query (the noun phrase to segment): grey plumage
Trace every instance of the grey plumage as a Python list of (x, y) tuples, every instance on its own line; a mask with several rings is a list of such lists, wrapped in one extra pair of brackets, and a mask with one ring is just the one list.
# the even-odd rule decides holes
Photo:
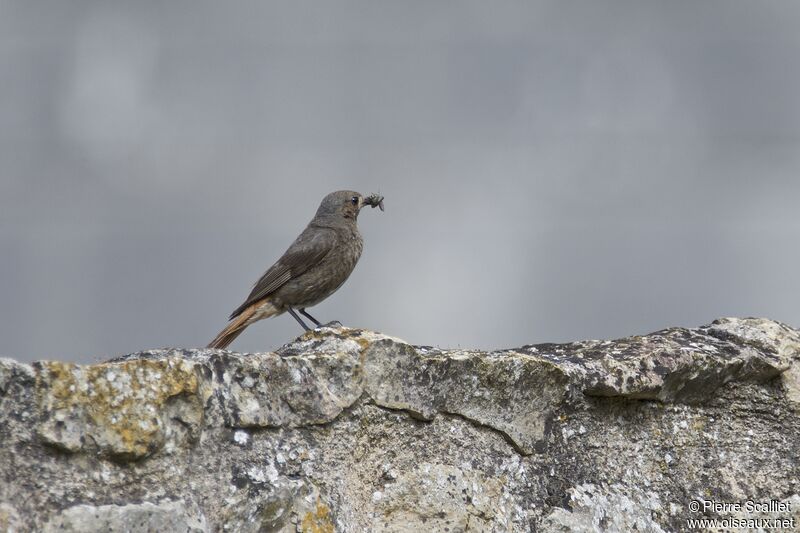
[(225, 348), (248, 326), (256, 321), (288, 312), (306, 329), (310, 329), (295, 313), (294, 308), (317, 324), (321, 324), (304, 310), (319, 303), (338, 289), (349, 277), (362, 253), (363, 241), (356, 224), (360, 209), (366, 205), (383, 207), (382, 197), (372, 195), (366, 198), (354, 191), (337, 191), (326, 196), (321, 203), (314, 218), (275, 264), (266, 271), (256, 283), (246, 300), (229, 317), (230, 322), (210, 344), (208, 348)]

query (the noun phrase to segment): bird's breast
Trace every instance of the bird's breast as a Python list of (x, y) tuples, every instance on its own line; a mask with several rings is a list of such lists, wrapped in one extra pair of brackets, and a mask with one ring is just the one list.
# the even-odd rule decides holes
[(299, 308), (312, 306), (322, 301), (339, 288), (348, 279), (360, 257), (363, 249), (363, 240), (357, 231), (340, 231), (337, 236), (336, 244), (326, 256), (316, 265), (301, 275), (291, 280), (276, 292), (276, 296), (286, 305)]

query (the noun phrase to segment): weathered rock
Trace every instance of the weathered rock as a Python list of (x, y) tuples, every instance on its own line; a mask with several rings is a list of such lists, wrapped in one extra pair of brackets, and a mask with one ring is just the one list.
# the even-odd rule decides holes
[(22, 522), (15, 508), (6, 503), (0, 503), (0, 531), (8, 533), (15, 533), (22, 530), (21, 524)]
[(568, 390), (569, 379), (566, 373), (556, 365), (544, 359), (514, 352), (496, 353), (436, 351), (428, 348), (415, 348), (389, 339), (374, 343), (366, 350), (364, 368), (366, 393), (375, 404), (386, 408), (405, 410), (424, 420), (430, 420), (438, 413), (455, 414), (503, 433), (523, 453), (529, 454), (536, 448), (544, 445), (547, 430), (555, 408), (564, 403)]
[(195, 509), (187, 510), (185, 503), (168, 501), (157, 504), (147, 502), (139, 504), (94, 506), (90, 505), (78, 505), (65, 509), (44, 526), (44, 533), (65, 532), (84, 532), (91, 531), (113, 533), (123, 533), (135, 531), (185, 533), (205, 533), (210, 531), (204, 517)]
[(185, 431), (174, 431), (171, 426), (178, 420), (192, 437), (196, 438), (203, 416), (203, 395), (200, 391), (196, 365), (177, 357), (173, 356), (157, 360), (135, 360), (106, 365), (83, 366), (49, 361), (35, 363), (37, 408), (39, 415), (38, 433), (42, 441), (70, 452), (93, 449), (121, 458), (140, 458), (159, 449), (177, 433), (184, 435)]
[(583, 484), (568, 490), (570, 511), (556, 507), (542, 520), (541, 529), (547, 532), (599, 531), (624, 533), (634, 531), (644, 531), (659, 533), (665, 531), (653, 520), (653, 515), (662, 509), (660, 499), (657, 494), (643, 490), (639, 494), (627, 495), (624, 486), (619, 491), (614, 487), (606, 488), (588, 484)]
[[(377, 333), (343, 328), (312, 331), (274, 353), (242, 354), (213, 350), (170, 350), (143, 352), (93, 366), (41, 361), (30, 366), (0, 358), (0, 530), (217, 531), (631, 531), (686, 530), (688, 518), (739, 516), (728, 510), (692, 510), (693, 502), (800, 501), (800, 444), (800, 332), (765, 319), (723, 319), (697, 329), (676, 328), (614, 341), (590, 341), (485, 352), (416, 347)], [(799, 511), (793, 508), (780, 516), (791, 518)]]

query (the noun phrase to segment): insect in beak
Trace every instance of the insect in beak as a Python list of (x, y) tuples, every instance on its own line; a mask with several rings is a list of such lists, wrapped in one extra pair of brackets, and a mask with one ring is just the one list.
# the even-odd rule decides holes
[(384, 211), (384, 207), (383, 203), (384, 197), (378, 194), (374, 193), (363, 199), (363, 204), (368, 205), (374, 208), (379, 207), (381, 211)]

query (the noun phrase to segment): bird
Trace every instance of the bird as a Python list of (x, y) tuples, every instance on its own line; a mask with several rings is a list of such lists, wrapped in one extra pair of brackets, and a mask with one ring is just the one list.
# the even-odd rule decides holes
[(363, 249), (363, 241), (357, 226), (357, 217), (363, 206), (379, 207), (383, 210), (383, 197), (374, 193), (366, 197), (357, 192), (342, 190), (331, 193), (324, 197), (313, 219), (279, 259), (258, 279), (246, 300), (230, 314), (228, 325), (208, 344), (207, 348), (224, 349), (250, 325), (257, 321), (289, 312), (306, 331), (312, 329), (298, 316), (297, 311), (319, 327), (323, 325), (307, 312), (306, 308), (316, 305), (338, 290), (349, 277), (360, 257)]

